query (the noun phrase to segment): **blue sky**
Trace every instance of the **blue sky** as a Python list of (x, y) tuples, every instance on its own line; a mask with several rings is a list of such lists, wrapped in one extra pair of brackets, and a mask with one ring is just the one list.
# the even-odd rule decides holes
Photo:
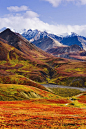
[(65, 35), (66, 33), (71, 34), (71, 32), (74, 32), (80, 35), (86, 36), (86, 0), (0, 0), (0, 29), (4, 27), (8, 27), (15, 31), (20, 32), (24, 31), (22, 30), (24, 29), (28, 30), (29, 29), (37, 29), (41, 31), (42, 31), (46, 30), (47, 32), (52, 33), (59, 35), (63, 34)]

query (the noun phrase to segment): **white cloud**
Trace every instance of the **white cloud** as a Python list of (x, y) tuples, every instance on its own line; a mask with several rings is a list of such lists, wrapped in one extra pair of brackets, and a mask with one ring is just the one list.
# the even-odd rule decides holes
[(85, 5), (86, 4), (86, 0), (45, 0), (43, 1), (48, 1), (50, 3), (55, 7), (56, 7), (62, 2), (73, 2), (77, 4), (77, 3), (83, 5)]
[(55, 7), (56, 7), (60, 4), (62, 0), (44, 0), (47, 1), (53, 5)]
[(26, 11), (26, 13), (24, 15), (25, 18), (31, 18), (38, 17), (40, 16), (36, 13), (32, 11)]
[(12, 12), (17, 12), (24, 11), (28, 10), (28, 7), (24, 5), (19, 7), (17, 6), (13, 6), (7, 7), (8, 10)]
[(85, 3), (86, 5), (86, 0), (79, 0), (82, 2), (80, 3), (84, 5)]
[(37, 13), (30, 10), (31, 11), (26, 11), (26, 12), (22, 14), (20, 13), (15, 14), (17, 15), (12, 14), (14, 15), (10, 14), (3, 16), (5, 17), (0, 18), (0, 29), (4, 27), (8, 27), (13, 30), (15, 29), (17, 32), (21, 32), (21, 30), (26, 29), (26, 30), (31, 29), (37, 29), (41, 31), (42, 31), (46, 30), (48, 33), (52, 33), (58, 35), (60, 35), (66, 33), (71, 34), (71, 32), (74, 32), (80, 35), (86, 36), (86, 25), (80, 25), (82, 26), (77, 25), (71, 26), (73, 25), (58, 25), (60, 24), (55, 25), (46, 23), (40, 20), (40, 18), (38, 14)]

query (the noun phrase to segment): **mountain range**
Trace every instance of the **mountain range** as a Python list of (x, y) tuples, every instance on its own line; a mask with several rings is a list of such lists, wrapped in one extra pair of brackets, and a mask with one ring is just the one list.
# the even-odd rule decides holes
[[(67, 46), (76, 45), (74, 44), (78, 45), (85, 50), (86, 50), (86, 37), (80, 36), (75, 33), (70, 33), (72, 34), (64, 37), (62, 36), (53, 35), (55, 34), (50, 34), (45, 31), (43, 32), (36, 30), (30, 30), (32, 29), (28, 30), (28, 31), (23, 33), (22, 36), (29, 40), (35, 44), (35, 41), (39, 40), (38, 43), (41, 39), (42, 40), (46, 38), (50, 38), (54, 39), (59, 42), (62, 44), (60, 45), (69, 45)], [(36, 44), (37, 46), (37, 41)], [(42, 50), (41, 46), (40, 47)]]
[(82, 59), (86, 60), (85, 56), (86, 54), (86, 37), (80, 36), (74, 33), (70, 33), (72, 34), (64, 37), (62, 36), (53, 35), (55, 34), (50, 34), (45, 31), (43, 32), (36, 30), (30, 30), (32, 29), (28, 30), (28, 31), (23, 33), (22, 36), (26, 38), (26, 39), (30, 41), (35, 45), (41, 49), (47, 52), (52, 54), (53, 55), (60, 57), (79, 60), (84, 60)]

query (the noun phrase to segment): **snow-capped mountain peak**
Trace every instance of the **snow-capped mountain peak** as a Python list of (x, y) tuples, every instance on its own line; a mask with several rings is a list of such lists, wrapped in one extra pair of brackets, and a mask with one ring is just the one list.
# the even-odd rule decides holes
[(72, 37), (77, 36), (79, 36), (79, 35), (73, 32), (72, 31), (70, 36)]
[(32, 42), (35, 40), (37, 40), (41, 38), (47, 37), (48, 33), (46, 31), (42, 32), (37, 30), (38, 29), (34, 30), (29, 29), (28, 31), (23, 33), (22, 36), (31, 41)]

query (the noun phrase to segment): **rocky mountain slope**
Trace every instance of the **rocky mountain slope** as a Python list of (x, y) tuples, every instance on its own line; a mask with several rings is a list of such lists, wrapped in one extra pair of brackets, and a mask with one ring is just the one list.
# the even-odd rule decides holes
[(38, 40), (36, 40), (32, 43), (34, 44), (38, 47), (45, 51), (47, 51), (47, 49), (50, 49), (56, 47), (62, 47), (66, 46), (60, 43), (60, 42), (56, 40), (51, 37), (46, 37), (48, 38), (42, 38)]

